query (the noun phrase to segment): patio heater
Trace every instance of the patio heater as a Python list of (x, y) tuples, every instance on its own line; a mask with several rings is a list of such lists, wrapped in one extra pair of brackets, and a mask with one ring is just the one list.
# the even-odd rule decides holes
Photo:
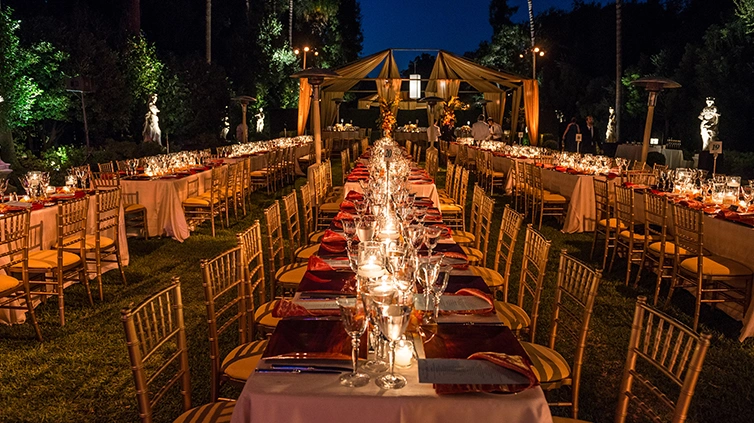
[(335, 102), (336, 106), (336, 123), (339, 123), (341, 119), (340, 118), (340, 107), (343, 102), (344, 102), (343, 98), (335, 98), (331, 101)]
[(321, 164), (322, 143), (321, 134), (319, 95), (320, 87), (326, 78), (335, 78), (340, 77), (334, 70), (312, 67), (295, 73), (289, 77), (298, 79), (307, 78), (308, 82), (312, 88), (312, 122), (315, 148), (316, 164)]
[(649, 93), (648, 102), (648, 108), (643, 139), (641, 161), (646, 162), (648, 154), (654, 112), (657, 101), (658, 93), (666, 89), (670, 89), (681, 88), (680, 84), (672, 80), (666, 78), (649, 76), (632, 81), (633, 85), (644, 88)]
[(242, 113), (242, 119), (241, 123), (242, 133), (242, 140), (238, 140), (243, 143), (248, 142), (248, 135), (247, 114), (247, 110), (248, 104), (257, 100), (250, 96), (243, 95), (241, 96), (233, 97), (232, 100), (237, 102), (241, 105)]
[(487, 113), (486, 105), (491, 102), (493, 101), (491, 100), (486, 99), (482, 99), (477, 102), (477, 104), (479, 104), (481, 106), (485, 120), (485, 122), (488, 116)]
[[(419, 99), (418, 102), (426, 102), (429, 109), (433, 112), (432, 117), (428, 123), (428, 126), (431, 126), (433, 124), (434, 116), (434, 107), (440, 102), (444, 101), (444, 99), (436, 96), (430, 96), (424, 97)], [(431, 143), (429, 148), (434, 148), (434, 139)]]

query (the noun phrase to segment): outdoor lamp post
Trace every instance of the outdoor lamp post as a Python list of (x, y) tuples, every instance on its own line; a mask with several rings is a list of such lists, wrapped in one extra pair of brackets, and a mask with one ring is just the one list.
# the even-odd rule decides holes
[(329, 69), (325, 69), (313, 67), (295, 73), (290, 77), (295, 79), (307, 78), (312, 88), (312, 121), (316, 161), (317, 165), (321, 163), (321, 155), (322, 147), (321, 132), (320, 115), (319, 94), (320, 86), (326, 78), (335, 78), (339, 76), (336, 72)]
[(248, 96), (243, 95), (241, 96), (233, 97), (232, 100), (237, 102), (241, 105), (242, 113), (242, 120), (241, 124), (242, 132), (242, 140), (238, 140), (244, 143), (248, 141), (248, 136), (247, 113), (247, 107), (249, 103), (256, 100), (255, 98)]
[(665, 89), (673, 89), (682, 87), (679, 83), (666, 78), (649, 76), (651, 77), (644, 77), (631, 82), (633, 85), (644, 88), (649, 93), (648, 102), (648, 108), (643, 139), (641, 161), (646, 162), (648, 154), (654, 112), (659, 92)]
[[(311, 51), (310, 47), (306, 46), (302, 48), (304, 49), (300, 49), (298, 48), (294, 49), (294, 54), (297, 55), (301, 54), (303, 50), (303, 64), (302, 69), (307, 69), (306, 65), (307, 61), (307, 53)], [(314, 56), (318, 56), (320, 54), (319, 53), (315, 48), (313, 52)]]
[[(536, 63), (537, 57), (542, 57), (545, 55), (545, 51), (541, 49), (538, 47), (534, 47), (531, 49), (532, 59), (532, 79), (536, 79)], [(524, 54), (522, 53), (518, 56), (523, 59), (524, 58)]]

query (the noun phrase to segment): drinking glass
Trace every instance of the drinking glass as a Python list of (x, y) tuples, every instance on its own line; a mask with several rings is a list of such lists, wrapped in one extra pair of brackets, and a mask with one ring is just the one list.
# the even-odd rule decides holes
[(347, 241), (347, 245), (350, 247), (352, 243), (354, 237), (356, 233), (356, 223), (354, 219), (343, 219), (341, 220), (343, 231)]
[(7, 179), (0, 180), (0, 202), (4, 202), (4, 197), (5, 193), (7, 190), (9, 182), (9, 179), (5, 178)]
[(358, 250), (358, 276), (369, 279), (375, 279), (385, 275), (385, 263), (383, 251), (383, 244), (375, 241), (363, 241), (359, 243)]
[(391, 243), (386, 248), (385, 254), (387, 267), (389, 273), (394, 274), (403, 269), (406, 260), (407, 250), (404, 246)]
[(354, 207), (357, 213), (360, 218), (363, 218), (368, 208), (368, 204), (366, 200), (357, 200), (355, 201), (354, 202)]
[(378, 326), (382, 335), (390, 342), (390, 372), (376, 379), (376, 384), (383, 389), (400, 389), (406, 386), (406, 379), (400, 375), (396, 375), (394, 371), (395, 365), (395, 352), (396, 342), (400, 340), (404, 334), (408, 325), (413, 307), (410, 305), (384, 305), (378, 307), (377, 320)]
[(409, 225), (405, 230), (404, 236), (405, 236), (407, 240), (415, 250), (419, 249), (424, 241), (424, 231), (425, 229), (423, 225)]
[(370, 379), (369, 375), (358, 372), (358, 354), (360, 343), (360, 339), (366, 329), (368, 320), (364, 304), (356, 298), (350, 297), (340, 297), (336, 301), (339, 307), (344, 327), (352, 342), (352, 351), (351, 355), (352, 365), (352, 372), (349, 374), (344, 374), (340, 376), (340, 384), (349, 387), (358, 387), (366, 385)]
[(424, 233), (425, 237), (425, 241), (427, 245), (430, 255), (432, 254), (434, 249), (436, 246), (443, 231), (443, 229), (434, 225), (426, 227)]
[(370, 293), (368, 288), (362, 293), (361, 297), (364, 304), (371, 327), (369, 334), (369, 338), (370, 346), (373, 352), (373, 357), (361, 367), (369, 372), (380, 373), (387, 371), (389, 367), (385, 359), (386, 343), (382, 336), (378, 326), (378, 321), (377, 316), (379, 312), (379, 306), (392, 303), (392, 299), (389, 295), (380, 297), (376, 294)]
[(365, 216), (357, 221), (356, 232), (360, 242), (371, 241), (373, 237), (376, 226), (376, 219), (370, 216)]
[(440, 255), (434, 256), (430, 254), (419, 254), (416, 259), (416, 277), (423, 289), (424, 302), (424, 310), (429, 310), (429, 302), (433, 291), (432, 287), (438, 277), (439, 272), (443, 257)]
[(434, 321), (437, 322), (441, 297), (447, 287), (451, 273), (453, 269), (452, 265), (447, 264), (443, 264), (439, 267), (438, 276), (431, 285), (431, 291), (433, 295), (434, 303), (433, 313)]

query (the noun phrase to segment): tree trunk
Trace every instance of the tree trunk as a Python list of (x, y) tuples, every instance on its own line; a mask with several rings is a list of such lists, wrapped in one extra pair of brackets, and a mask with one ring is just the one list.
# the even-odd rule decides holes
[(12, 168), (16, 169), (20, 168), (15, 152), (15, 148), (13, 140), (12, 133), (10, 130), (0, 130), (0, 156), (2, 160), (11, 165)]
[(140, 36), (140, 0), (127, 0), (126, 23), (126, 30), (129, 35), (136, 36)]
[(293, 44), (292, 40), (293, 26), (293, 0), (289, 0), (289, 45), (292, 46)]
[(529, 15), (530, 29), (531, 44), (532, 50), (535, 46), (535, 31), (534, 27), (533, 8), (532, 0), (528, 0), (528, 11)]
[(206, 51), (205, 49), (206, 57), (206, 62), (211, 65), (211, 0), (206, 0), (206, 26), (205, 43)]
[(615, 126), (614, 139), (616, 143), (620, 142), (620, 132), (622, 97), (622, 31), (622, 0), (616, 0), (616, 65), (615, 98)]

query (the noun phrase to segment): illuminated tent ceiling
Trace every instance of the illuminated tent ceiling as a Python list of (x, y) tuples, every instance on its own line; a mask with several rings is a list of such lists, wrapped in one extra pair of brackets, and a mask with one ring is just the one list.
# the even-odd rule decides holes
[[(528, 80), (514, 74), (502, 72), (485, 67), (446, 51), (439, 50), (425, 90), (425, 96), (437, 96), (447, 101), (458, 95), (461, 83), (465, 82), (483, 95), (484, 99), (490, 101), (486, 105), (488, 115), (502, 123), (507, 93), (512, 92), (512, 110), (519, 110), (522, 98), (524, 102), (526, 121), (530, 134), (530, 138), (534, 143), (538, 138), (538, 85), (535, 80)], [(341, 77), (327, 80), (322, 84), (321, 108), (322, 114), (322, 125), (326, 126), (334, 124), (338, 106), (333, 100), (340, 97), (363, 81), (374, 81), (377, 93), (359, 100), (359, 107), (367, 107), (382, 98), (390, 102), (398, 97), (402, 100), (393, 111), (397, 115), (398, 108), (406, 110), (428, 108), (425, 104), (417, 102), (408, 98), (408, 92), (400, 90), (402, 83), (409, 80), (401, 76), (394, 58), (392, 49), (388, 49), (335, 69)], [(438, 105), (428, 111), (428, 119), (439, 118), (443, 105)], [(512, 129), (517, 127), (518, 113), (513, 113), (511, 117)], [(367, 76), (379, 67), (379, 73), (375, 79)], [(308, 114), (307, 110), (298, 110), (302, 113)]]

